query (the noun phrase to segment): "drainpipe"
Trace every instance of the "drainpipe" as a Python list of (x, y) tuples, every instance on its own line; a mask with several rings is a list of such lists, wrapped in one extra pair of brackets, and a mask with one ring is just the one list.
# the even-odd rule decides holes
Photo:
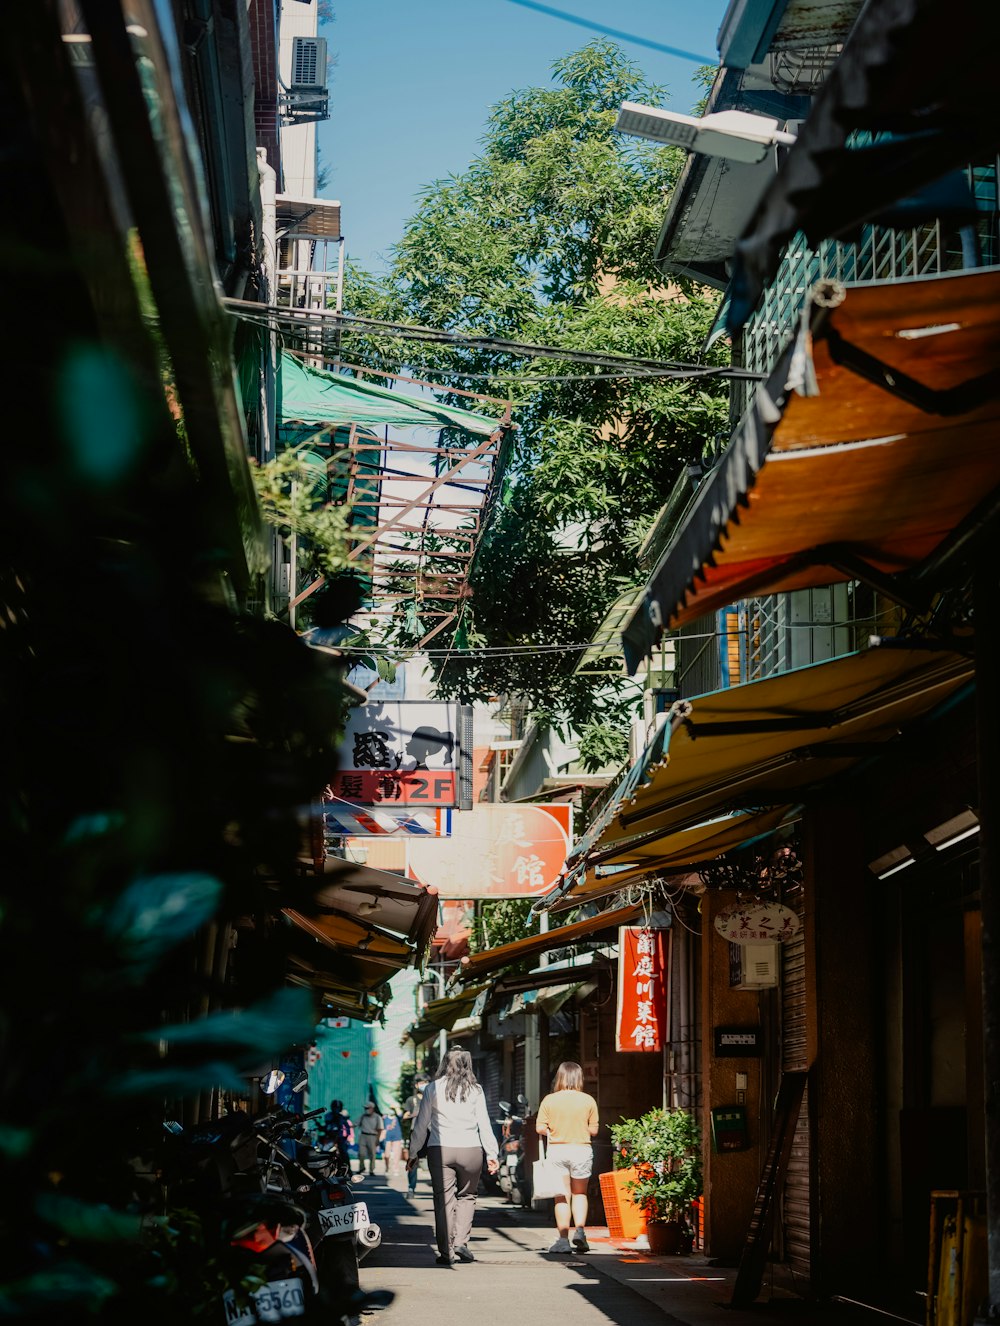
[[(277, 255), (276, 198), (277, 181), (275, 169), (268, 164), (266, 148), (257, 147), (256, 152), (259, 173), (262, 214), (262, 258), (265, 283), (264, 302), (274, 305), (277, 301), (277, 284), (276, 277)], [(262, 444), (263, 450), (262, 460), (272, 459), (275, 453), (276, 418), (275, 413), (276, 345), (274, 332), (268, 335), (268, 345), (265, 357), (262, 407), (263, 415)]]

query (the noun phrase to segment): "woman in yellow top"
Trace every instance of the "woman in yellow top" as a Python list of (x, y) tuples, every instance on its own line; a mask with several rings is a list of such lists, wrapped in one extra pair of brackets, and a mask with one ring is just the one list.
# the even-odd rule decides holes
[[(554, 1079), (552, 1092), (542, 1100), (536, 1118), (536, 1131), (548, 1139), (548, 1158), (564, 1170), (565, 1196), (555, 1198), (554, 1214), (559, 1237), (547, 1251), (554, 1253), (587, 1252), (589, 1248), (585, 1232), (588, 1204), (587, 1190), (593, 1163), (592, 1139), (599, 1130), (598, 1106), (593, 1097), (583, 1091), (583, 1070), (577, 1062), (564, 1062), (559, 1066)], [(574, 1228), (572, 1245), (569, 1238), (571, 1214)]]

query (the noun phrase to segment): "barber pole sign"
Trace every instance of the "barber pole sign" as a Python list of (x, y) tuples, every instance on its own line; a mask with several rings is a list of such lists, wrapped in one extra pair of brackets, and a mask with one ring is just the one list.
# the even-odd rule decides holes
[(618, 994), (616, 1043), (618, 1052), (661, 1052), (669, 1038), (668, 1015), (669, 965), (667, 947), (669, 941), (667, 932), (644, 927), (623, 927), (619, 932)]

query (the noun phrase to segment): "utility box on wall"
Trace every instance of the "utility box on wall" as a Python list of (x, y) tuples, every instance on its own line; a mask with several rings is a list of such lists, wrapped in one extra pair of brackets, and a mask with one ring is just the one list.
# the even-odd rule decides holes
[(747, 1113), (745, 1107), (737, 1105), (715, 1107), (710, 1111), (713, 1151), (718, 1152), (745, 1151), (749, 1145), (747, 1122)]
[(780, 978), (780, 945), (775, 942), (730, 944), (730, 984), (733, 989), (756, 990), (778, 987)]

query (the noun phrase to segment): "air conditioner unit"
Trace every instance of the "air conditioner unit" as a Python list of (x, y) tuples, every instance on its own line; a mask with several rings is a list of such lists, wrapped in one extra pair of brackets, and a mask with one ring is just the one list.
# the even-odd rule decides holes
[(730, 948), (730, 984), (734, 989), (757, 990), (778, 987), (780, 980), (780, 944), (772, 942), (740, 944), (731, 943)]
[(291, 85), (292, 90), (307, 89), (325, 89), (327, 85), (327, 46), (326, 39), (317, 37), (293, 37)]

